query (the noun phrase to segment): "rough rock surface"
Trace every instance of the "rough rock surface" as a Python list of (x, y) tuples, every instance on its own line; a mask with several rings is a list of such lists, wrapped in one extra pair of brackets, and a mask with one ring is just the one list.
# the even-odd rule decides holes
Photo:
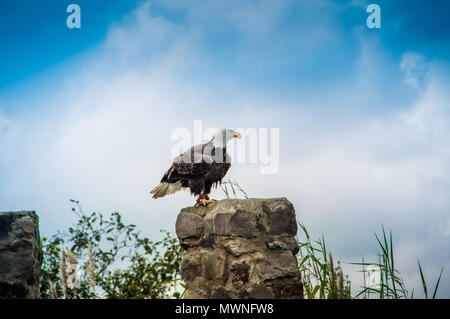
[(284, 298), (303, 298), (303, 289), (295, 255), (299, 251), (295, 237), (297, 228), (294, 206), (285, 198), (273, 198), (271, 199), (225, 199), (204, 207), (190, 207), (182, 209), (177, 219), (176, 232), (181, 244), (186, 253), (181, 265), (181, 275), (188, 288), (185, 298), (249, 298), (253, 299)]
[(40, 245), (39, 226), (38, 216), (32, 211), (22, 211), (20, 212), (0, 212), (0, 298), (39, 298), (39, 276), (42, 259), (42, 253)]

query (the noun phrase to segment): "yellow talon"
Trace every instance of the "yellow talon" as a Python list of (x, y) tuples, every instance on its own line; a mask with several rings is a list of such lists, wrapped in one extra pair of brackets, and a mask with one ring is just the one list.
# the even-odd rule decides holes
[(207, 204), (216, 202), (213, 200), (207, 200), (203, 198), (200, 200), (203, 206), (207, 206)]

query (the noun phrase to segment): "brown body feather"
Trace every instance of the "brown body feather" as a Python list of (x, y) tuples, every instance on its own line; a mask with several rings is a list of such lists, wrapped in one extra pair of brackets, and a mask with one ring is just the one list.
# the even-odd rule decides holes
[(230, 158), (226, 152), (226, 148), (215, 148), (212, 142), (194, 146), (185, 152), (176, 157), (172, 165), (166, 172), (162, 178), (160, 184), (155, 187), (151, 192), (153, 198), (157, 198), (172, 194), (183, 188), (190, 190), (191, 194), (196, 195), (202, 194), (207, 195), (211, 192), (211, 188), (220, 184), (230, 167)]

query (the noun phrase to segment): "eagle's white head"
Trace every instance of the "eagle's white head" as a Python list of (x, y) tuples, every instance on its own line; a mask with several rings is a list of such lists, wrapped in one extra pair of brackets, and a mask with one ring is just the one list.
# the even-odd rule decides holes
[(241, 138), (241, 134), (238, 132), (232, 129), (223, 129), (219, 131), (213, 136), (213, 137), (211, 141), (213, 144), (215, 148), (225, 148), (227, 144), (231, 139), (236, 138)]

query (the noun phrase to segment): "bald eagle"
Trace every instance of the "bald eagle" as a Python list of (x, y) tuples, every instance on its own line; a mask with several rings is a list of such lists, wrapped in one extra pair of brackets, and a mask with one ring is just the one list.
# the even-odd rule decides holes
[(172, 165), (165, 173), (160, 182), (151, 192), (154, 199), (174, 193), (182, 189), (189, 189), (192, 195), (198, 196), (196, 204), (205, 206), (214, 201), (209, 199), (212, 186), (218, 187), (231, 165), (231, 160), (226, 151), (227, 143), (234, 138), (241, 138), (240, 133), (230, 129), (223, 129), (215, 134), (208, 143), (196, 145), (174, 158)]

